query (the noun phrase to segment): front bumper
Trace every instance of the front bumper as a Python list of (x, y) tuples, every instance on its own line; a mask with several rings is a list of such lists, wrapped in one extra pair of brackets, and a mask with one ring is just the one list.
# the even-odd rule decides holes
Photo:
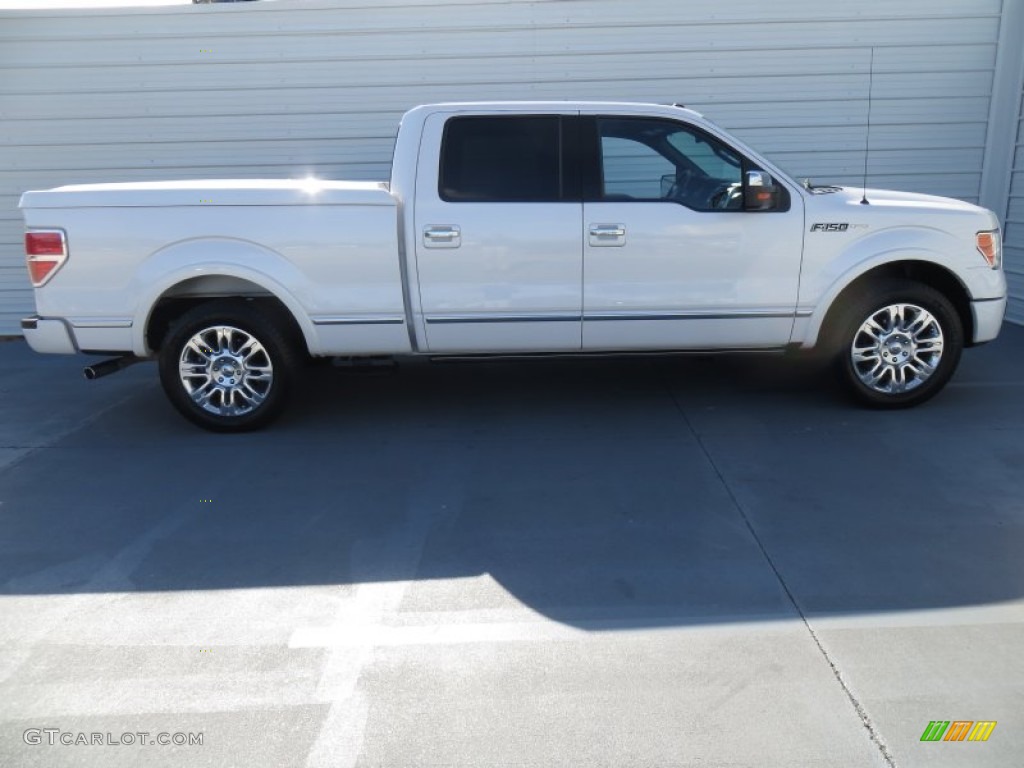
[(21, 320), (21, 328), (27, 342), (34, 351), (42, 353), (73, 354), (78, 352), (72, 333), (65, 321), (58, 319), (51, 319), (34, 316)]
[(973, 319), (974, 332), (972, 344), (980, 344), (996, 339), (1003, 321), (1007, 303), (1006, 296), (998, 299), (980, 300), (971, 301), (971, 308)]

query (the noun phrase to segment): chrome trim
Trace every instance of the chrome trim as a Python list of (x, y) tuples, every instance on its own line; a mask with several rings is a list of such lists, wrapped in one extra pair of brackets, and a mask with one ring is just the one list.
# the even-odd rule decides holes
[(178, 363), (179, 383), (186, 394), (198, 408), (215, 415), (225, 417), (241, 417), (258, 410), (272, 391), (275, 376), (273, 362), (268, 351), (256, 337), (241, 329), (228, 325), (213, 325), (197, 331), (181, 348)]
[(428, 324), (526, 322), (630, 321), (700, 320), (735, 319), (791, 319), (795, 317), (810, 316), (811, 312), (747, 310), (738, 310), (730, 312), (711, 313), (707, 312), (633, 312), (573, 314), (526, 314), (482, 315), (484, 314), (430, 316), (425, 318)]
[(31, 316), (33, 317), (23, 318), (20, 322), (20, 326), (22, 330), (33, 330), (37, 329), (40, 318), (37, 316)]
[(622, 224), (594, 223), (589, 225), (588, 244), (589, 247), (621, 247), (625, 245), (626, 241), (626, 226)]
[(482, 323), (531, 322), (580, 322), (582, 317), (578, 314), (506, 314), (502, 315), (494, 314), (452, 315), (429, 316), (425, 318), (428, 324)]
[(63, 228), (46, 228), (26, 227), (23, 234), (51, 234), (56, 233), (61, 235), (62, 252), (61, 256), (30, 256), (25, 248), (25, 254), (26, 266), (29, 261), (43, 261), (56, 263), (56, 267), (50, 271), (40, 283), (35, 283), (29, 272), (30, 283), (33, 289), (38, 289), (46, 285), (62, 268), (70, 258), (67, 233)]
[(68, 318), (68, 322), (71, 324), (72, 328), (131, 328), (133, 324), (132, 319), (116, 318), (86, 318), (79, 321), (74, 318)]
[(944, 335), (939, 321), (924, 308), (911, 303), (895, 303), (877, 309), (868, 316), (854, 334), (849, 353), (853, 371), (864, 386), (872, 391), (884, 394), (900, 394), (912, 391), (923, 385), (938, 369), (945, 350)]
[(762, 171), (751, 170), (747, 172), (747, 183), (749, 187), (757, 187), (772, 186), (772, 181), (770, 175)]
[(708, 320), (731, 319), (769, 319), (773, 318), (790, 319), (798, 315), (791, 311), (783, 311), (736, 310), (731, 312), (630, 312), (608, 313), (586, 313), (583, 318), (584, 322), (589, 321), (630, 321), (637, 320), (652, 321), (675, 320)]
[(389, 315), (385, 316), (333, 316), (317, 317), (311, 318), (314, 325), (369, 325), (392, 324), (404, 324), (405, 318), (398, 316)]
[(460, 238), (461, 232), (459, 226), (433, 226), (425, 228), (423, 233), (425, 240), (430, 241), (451, 242)]

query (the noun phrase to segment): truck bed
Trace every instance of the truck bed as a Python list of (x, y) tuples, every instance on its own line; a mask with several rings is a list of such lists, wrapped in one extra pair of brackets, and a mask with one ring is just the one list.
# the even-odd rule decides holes
[(386, 183), (309, 180), (208, 180), (78, 185), (25, 193), (20, 202), (28, 228), (59, 228), (67, 234), (69, 256), (58, 278), (36, 291), (38, 318), (59, 317), (64, 328), (51, 328), (60, 350), (149, 353), (152, 347), (144, 332), (150, 309), (160, 301), (217, 296), (276, 296), (297, 318), (312, 354), (391, 354), (409, 351), (398, 244), (397, 204)]
[(395, 206), (387, 182), (332, 181), (309, 178), (305, 179), (199, 180), (73, 185), (46, 190), (25, 192), (22, 196), (20, 205), (23, 209), (46, 208), (190, 206), (226, 205), (249, 206), (282, 205), (362, 205)]

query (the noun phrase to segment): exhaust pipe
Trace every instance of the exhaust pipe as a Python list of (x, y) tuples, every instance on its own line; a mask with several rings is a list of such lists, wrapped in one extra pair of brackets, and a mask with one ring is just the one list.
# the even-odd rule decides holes
[(87, 380), (94, 380), (112, 374), (141, 361), (141, 358), (131, 355), (125, 355), (123, 356), (102, 361), (85, 367), (83, 371), (84, 375)]

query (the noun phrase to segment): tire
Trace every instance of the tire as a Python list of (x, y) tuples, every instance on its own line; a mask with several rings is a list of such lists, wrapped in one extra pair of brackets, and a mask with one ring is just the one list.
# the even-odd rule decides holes
[(905, 408), (923, 403), (941, 391), (956, 370), (964, 345), (963, 327), (957, 311), (945, 296), (931, 287), (911, 280), (894, 279), (874, 284), (852, 300), (848, 308), (842, 308), (835, 338), (838, 342), (834, 364), (842, 382), (856, 400), (870, 407), (886, 409)]
[(301, 356), (286, 324), (274, 322), (250, 303), (238, 300), (221, 300), (196, 306), (171, 325), (158, 355), (161, 384), (172, 405), (190, 421), (210, 431), (233, 432), (255, 430), (270, 424), (284, 410), (300, 364)]

